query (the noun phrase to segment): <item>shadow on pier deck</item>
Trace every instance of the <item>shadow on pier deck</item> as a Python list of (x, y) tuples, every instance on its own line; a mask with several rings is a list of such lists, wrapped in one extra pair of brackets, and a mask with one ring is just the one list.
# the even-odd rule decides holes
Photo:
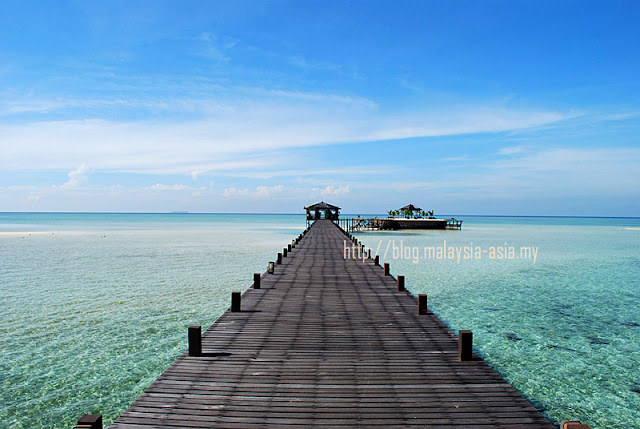
[(399, 428), (555, 428), (550, 422), (482, 360), (471, 353), (470, 332), (465, 333), (463, 342), (440, 320), (426, 309), (426, 295), (418, 300), (404, 289), (404, 277), (394, 278), (372, 260), (344, 259), (344, 240), (351, 240), (332, 221), (318, 220), (286, 251), (272, 274), (258, 275), (254, 287), (235, 299), (235, 311), (228, 311), (200, 336), (196, 327), (192, 331), (190, 351), (183, 354), (111, 425), (111, 429), (178, 428), (256, 428), (260, 427), (299, 428), (319, 427), (332, 429), (360, 427)]

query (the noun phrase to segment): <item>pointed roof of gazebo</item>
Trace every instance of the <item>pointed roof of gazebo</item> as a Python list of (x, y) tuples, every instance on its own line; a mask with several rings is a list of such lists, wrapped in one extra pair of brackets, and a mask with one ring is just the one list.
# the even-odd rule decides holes
[(412, 204), (409, 204), (399, 209), (401, 211), (407, 210), (416, 211), (421, 211), (422, 209), (418, 207), (416, 207)]
[(340, 207), (335, 206), (324, 202), (325, 201), (321, 201), (321, 202), (308, 206), (305, 207), (305, 209), (310, 210), (324, 210), (329, 209), (336, 210), (340, 210)]

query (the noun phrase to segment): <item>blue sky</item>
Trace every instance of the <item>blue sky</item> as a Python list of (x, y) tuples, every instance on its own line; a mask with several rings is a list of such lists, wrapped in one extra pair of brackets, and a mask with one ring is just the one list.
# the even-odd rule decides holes
[(1, 2), (0, 27), (0, 211), (88, 211), (301, 212), (303, 206), (321, 199), (341, 206), (346, 213), (382, 213), (410, 202), (442, 214), (487, 214), (640, 216), (640, 25), (640, 2), (545, 1), (359, 2), (330, 1), (128, 2)]

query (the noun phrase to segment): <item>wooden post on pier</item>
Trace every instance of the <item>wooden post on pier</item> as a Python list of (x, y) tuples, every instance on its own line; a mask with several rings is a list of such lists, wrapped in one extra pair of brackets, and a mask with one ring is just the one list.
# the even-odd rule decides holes
[(458, 337), (458, 347), (459, 351), (458, 355), (460, 361), (467, 361), (472, 360), (472, 331), (468, 330), (460, 330)]
[(261, 275), (258, 273), (254, 273), (254, 279), (253, 288), (256, 289), (260, 289), (261, 285)]
[(84, 414), (79, 420), (78, 418), (77, 424), (73, 429), (103, 429), (103, 419), (101, 414), (94, 414), (96, 415), (88, 414)]
[(389, 276), (390, 274), (390, 267), (389, 263), (384, 263), (384, 274), (385, 276)]
[(277, 256), (277, 264), (282, 264), (282, 260), (283, 256), (282, 253), (278, 253)]
[(287, 248), (288, 252), (291, 252), (292, 248), (292, 244), (288, 244)]
[(189, 356), (202, 356), (202, 343), (201, 326), (195, 325), (188, 328), (188, 342)]
[(275, 262), (270, 261), (268, 265), (268, 271), (267, 269), (268, 274), (274, 274), (275, 264)]
[(405, 279), (403, 275), (398, 275), (397, 278), (397, 290), (400, 291), (404, 291), (405, 289), (405, 283), (404, 281)]
[(377, 267), (379, 264), (379, 255), (376, 255), (374, 261), (374, 263)]
[(241, 310), (241, 292), (237, 291), (233, 292), (232, 291), (231, 304), (231, 312), (240, 312)]
[(427, 314), (427, 294), (419, 294), (418, 297), (418, 313), (419, 315), (423, 315)]
[(288, 252), (287, 248), (284, 248), (282, 254), (283, 252), (283, 257), (287, 257)]

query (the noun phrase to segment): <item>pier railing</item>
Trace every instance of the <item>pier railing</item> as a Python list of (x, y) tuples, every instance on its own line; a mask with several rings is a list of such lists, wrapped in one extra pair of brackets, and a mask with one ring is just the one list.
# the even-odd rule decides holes
[[(380, 218), (376, 217), (370, 218), (363, 218), (358, 217), (354, 218), (342, 218), (333, 221), (346, 231), (355, 232), (382, 230), (393, 230), (402, 229), (400, 223), (412, 218), (392, 217), (384, 217)], [(455, 218), (446, 219), (445, 229), (461, 229), (463, 221)], [(440, 221), (440, 219), (430, 218), (415, 218), (415, 220), (436, 221)], [(310, 224), (308, 221), (308, 227)]]

